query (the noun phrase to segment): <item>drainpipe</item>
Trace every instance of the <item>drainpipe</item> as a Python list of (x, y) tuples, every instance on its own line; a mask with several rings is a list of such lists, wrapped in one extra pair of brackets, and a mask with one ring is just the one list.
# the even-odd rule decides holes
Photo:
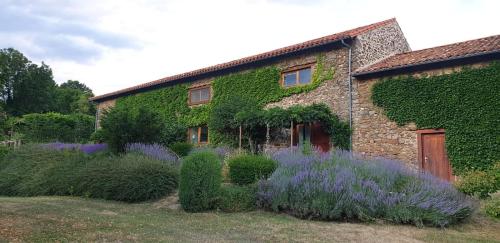
[(99, 109), (97, 105), (96, 106), (95, 121), (95, 131), (99, 130), (98, 129), (99, 115)]
[[(341, 41), (342, 45), (343, 45), (348, 48), (348, 79), (349, 99), (349, 127), (351, 131), (352, 131), (352, 106), (353, 101), (352, 94), (352, 68), (351, 66), (352, 62), (352, 46), (348, 44), (342, 39)], [(349, 139), (349, 144), (351, 152), (352, 150), (352, 132), (351, 133)]]

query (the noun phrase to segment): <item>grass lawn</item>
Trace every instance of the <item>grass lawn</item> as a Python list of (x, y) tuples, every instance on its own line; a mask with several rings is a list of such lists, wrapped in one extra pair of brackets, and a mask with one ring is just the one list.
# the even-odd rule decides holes
[(420, 229), (414, 226), (404, 226), (379, 223), (366, 224), (310, 221), (297, 219), (288, 215), (259, 211), (233, 214), (217, 212), (190, 214), (182, 211), (168, 208), (160, 202), (153, 202), (137, 204), (128, 204), (108, 201), (66, 197), (33, 197), (27, 198), (13, 197), (0, 197), (0, 242), (7, 241), (146, 241), (195, 242), (203, 241), (222, 242), (226, 241), (313, 242), (351, 241), (386, 242), (500, 242), (500, 221), (489, 218), (481, 214), (475, 215), (471, 221), (464, 224), (445, 229), (427, 228)]

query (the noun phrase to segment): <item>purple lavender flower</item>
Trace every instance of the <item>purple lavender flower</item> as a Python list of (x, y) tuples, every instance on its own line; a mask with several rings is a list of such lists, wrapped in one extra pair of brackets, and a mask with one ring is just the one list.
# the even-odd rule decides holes
[(77, 144), (65, 143), (56, 142), (52, 143), (42, 144), (41, 146), (48, 149), (57, 150), (61, 151), (64, 150), (77, 150), (81, 151), (86, 154), (92, 154), (98, 152), (103, 151), (107, 149), (107, 144)]
[(151, 158), (167, 162), (171, 164), (171, 165), (178, 166), (180, 161), (179, 157), (173, 152), (171, 151), (166, 147), (159, 144), (150, 144), (134, 143), (130, 143), (132, 144), (127, 144), (126, 148), (126, 152), (135, 152), (140, 153)]
[(441, 180), (427, 173), (422, 173), (409, 169), (401, 162), (384, 159), (366, 160), (360, 156), (346, 151), (334, 151), (327, 153), (317, 151), (305, 154), (299, 149), (292, 148), (271, 152), (270, 156), (277, 161), (279, 166), (269, 179), (260, 181), (257, 196), (259, 205), (278, 211), (285, 211), (299, 217), (329, 220), (352, 218), (360, 220), (369, 220), (375, 218), (381, 218), (396, 222), (422, 224), (428, 224), (441, 227), (467, 218), (476, 207), (474, 202), (458, 191), (449, 183)]
[(87, 154), (91, 154), (102, 151), (106, 150), (108, 148), (107, 144), (82, 144), (79, 149), (83, 152)]

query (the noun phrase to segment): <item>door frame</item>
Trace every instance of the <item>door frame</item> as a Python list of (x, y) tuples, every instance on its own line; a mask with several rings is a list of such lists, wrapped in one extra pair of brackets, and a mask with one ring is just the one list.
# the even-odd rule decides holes
[[(423, 141), (422, 136), (428, 134), (445, 134), (445, 129), (440, 128), (438, 129), (426, 129), (418, 130), (416, 131), (417, 135), (417, 147), (418, 151), (417, 152), (418, 156), (419, 168), (422, 171), (424, 171), (424, 161), (423, 156), (424, 158), (423, 152), (424, 154), (423, 145)], [(455, 177), (453, 174), (451, 164), (448, 157), (449, 168), (450, 166), (449, 175), (450, 181), (454, 181)], [(446, 150), (446, 144), (444, 144), (445, 148)], [(446, 141), (446, 137), (445, 135), (445, 139)]]

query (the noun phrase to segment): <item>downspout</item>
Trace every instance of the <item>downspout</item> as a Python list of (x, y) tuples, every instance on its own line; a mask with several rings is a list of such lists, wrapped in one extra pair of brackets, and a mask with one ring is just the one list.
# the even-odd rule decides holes
[(95, 131), (99, 130), (98, 129), (99, 115), (99, 109), (97, 105), (96, 106), (95, 121)]
[(349, 127), (351, 132), (349, 138), (349, 145), (351, 152), (352, 150), (352, 105), (353, 101), (352, 94), (352, 66), (352, 46), (348, 44), (342, 39), (341, 41), (342, 45), (343, 45), (348, 48), (348, 79), (349, 99)]

